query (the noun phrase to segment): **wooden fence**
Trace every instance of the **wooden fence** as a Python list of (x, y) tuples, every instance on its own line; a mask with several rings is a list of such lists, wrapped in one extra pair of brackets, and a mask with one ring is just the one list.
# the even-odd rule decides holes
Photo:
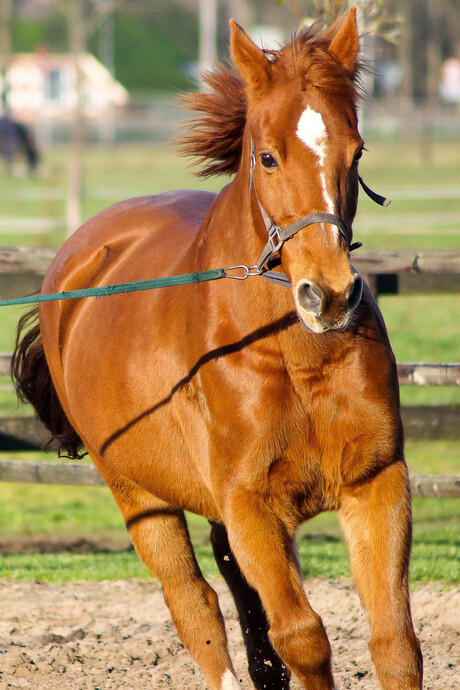
[[(460, 293), (460, 252), (434, 251), (427, 252), (405, 251), (398, 252), (362, 250), (352, 259), (356, 268), (367, 280), (377, 297), (383, 294)], [(55, 254), (54, 250), (47, 248), (0, 248), (0, 293), (2, 300), (39, 291), (45, 273)], [(2, 460), (0, 464), (0, 481), (14, 481), (54, 483), (101, 484), (102, 480), (93, 466), (65, 463), (43, 463), (43, 467), (29, 462)], [(402, 414), (406, 437), (412, 438), (460, 438), (460, 404), (403, 407)], [(47, 432), (34, 416), (0, 416), (0, 447), (2, 451), (40, 448), (48, 437)], [(399, 363), (398, 368), (400, 385), (423, 386), (460, 386), (460, 363), (439, 364), (433, 363)], [(418, 475), (411, 478), (414, 495), (427, 496), (460, 497), (460, 477), (439, 475)], [(9, 374), (10, 354), (0, 354), (0, 374)]]
[[(0, 458), (0, 482), (26, 483), (60, 485), (99, 486), (106, 486), (104, 481), (94, 465), (85, 463), (40, 461), (39, 462), (3, 459)], [(421, 475), (411, 474), (411, 481), (412, 495), (418, 497), (431, 497), (454, 498), (460, 497), (460, 476), (450, 475)]]

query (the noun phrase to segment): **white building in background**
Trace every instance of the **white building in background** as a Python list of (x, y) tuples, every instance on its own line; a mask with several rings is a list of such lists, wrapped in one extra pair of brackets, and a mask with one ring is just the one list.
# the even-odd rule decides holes
[[(51, 54), (46, 51), (38, 51), (32, 54), (13, 54), (8, 72), (7, 96), (8, 100), (8, 115), (25, 123), (37, 123), (37, 121), (70, 121), (75, 115), (77, 104), (77, 70), (73, 58), (67, 54)], [(128, 92), (93, 55), (86, 53), (77, 58), (81, 76), (83, 113), (87, 118), (96, 120), (106, 114), (111, 108), (125, 106), (128, 101)], [(0, 75), (0, 92), (4, 91)]]
[(443, 100), (447, 103), (460, 104), (460, 59), (456, 57), (451, 57), (444, 62), (441, 69), (441, 75), (440, 94)]

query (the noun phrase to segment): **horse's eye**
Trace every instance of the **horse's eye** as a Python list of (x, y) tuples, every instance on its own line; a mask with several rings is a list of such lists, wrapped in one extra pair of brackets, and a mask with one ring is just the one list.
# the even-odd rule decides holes
[(359, 149), (356, 153), (354, 157), (353, 162), (355, 164), (357, 164), (362, 157), (363, 153), (363, 149)]
[(262, 153), (260, 156), (261, 161), (262, 165), (266, 168), (274, 168), (278, 167), (277, 161), (268, 153)]

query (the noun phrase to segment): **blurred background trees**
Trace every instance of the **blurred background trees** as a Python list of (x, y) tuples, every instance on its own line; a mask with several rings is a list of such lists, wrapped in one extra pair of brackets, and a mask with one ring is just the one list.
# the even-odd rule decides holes
[[(196, 75), (200, 54), (200, 8), (202, 23), (215, 7), (216, 25), (215, 43), (217, 56), (227, 55), (228, 19), (233, 16), (255, 34), (259, 28), (268, 35), (268, 27), (275, 28), (282, 41), (303, 21), (322, 16), (331, 19), (336, 9), (345, 10), (349, 3), (344, 0), (157, 0), (153, 3), (146, 0), (0, 0), (0, 64), (2, 70), (11, 52), (31, 52), (45, 44), (50, 52), (69, 50), (68, 7), (78, 3), (86, 26), (86, 47), (107, 66), (130, 92), (145, 93), (175, 90), (189, 86), (189, 78)], [(442, 64), (449, 58), (460, 57), (460, 0), (380, 0), (355, 3), (366, 9), (372, 25), (376, 4), (384, 11), (380, 28), (393, 39), (391, 43), (379, 36), (375, 37), (374, 56), (377, 64), (373, 95), (382, 96), (389, 92), (418, 102), (438, 97)], [(400, 31), (397, 39), (393, 30), (395, 26)]]

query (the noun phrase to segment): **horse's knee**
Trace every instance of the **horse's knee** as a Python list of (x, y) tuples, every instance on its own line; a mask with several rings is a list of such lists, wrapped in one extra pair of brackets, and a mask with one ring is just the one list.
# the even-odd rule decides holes
[(168, 607), (173, 614), (180, 611), (186, 616), (190, 616), (190, 605), (196, 610), (204, 612), (207, 611), (212, 615), (221, 616), (220, 611), (218, 596), (214, 589), (202, 578), (191, 578), (180, 581), (163, 581), (162, 586), (162, 591), (165, 602)]
[(331, 664), (331, 648), (323, 625), (319, 616), (315, 614), (287, 629), (281, 629), (271, 628), (269, 634), (273, 647), (290, 669), (312, 690), (333, 688)]

